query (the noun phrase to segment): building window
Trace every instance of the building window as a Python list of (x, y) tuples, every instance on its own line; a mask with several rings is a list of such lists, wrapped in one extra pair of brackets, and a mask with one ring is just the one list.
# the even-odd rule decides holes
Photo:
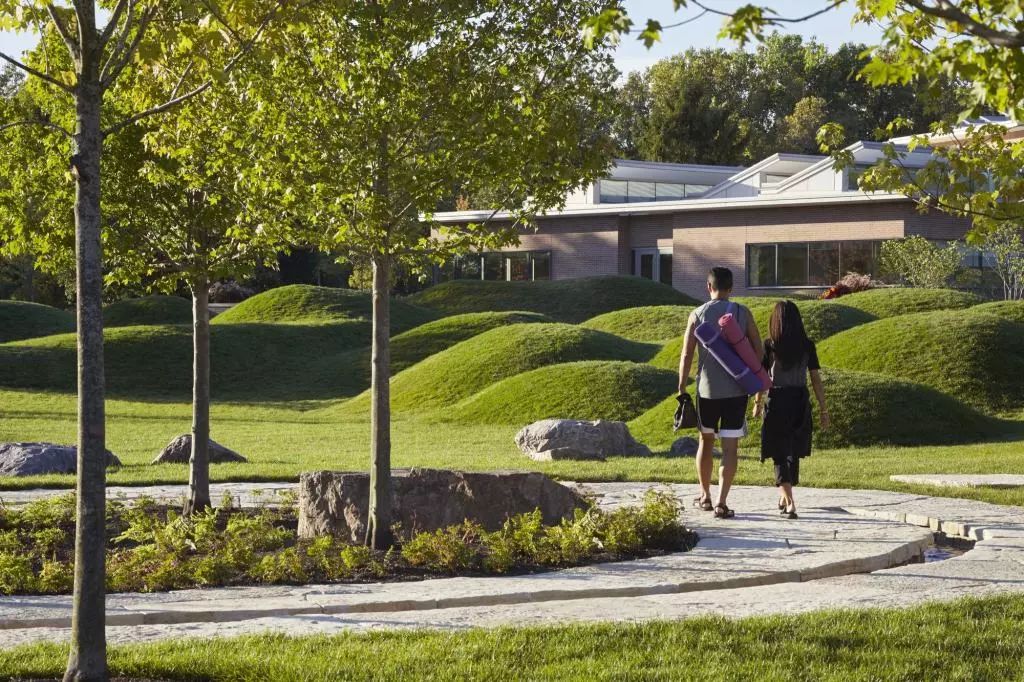
[(853, 272), (876, 276), (881, 241), (832, 241), (828, 242), (800, 242), (769, 244), (752, 244), (747, 246), (747, 286), (752, 287), (820, 287), (830, 285), (839, 279), (842, 273)]
[(859, 190), (859, 177), (871, 167), (867, 165), (856, 165), (846, 171), (846, 191), (855, 191)]
[(458, 256), (445, 265), (437, 269), (435, 280), (441, 282), (456, 279), (465, 279), (499, 281), (518, 281), (547, 280), (551, 279), (551, 251), (523, 251), (521, 252), (495, 252)]
[(670, 249), (647, 248), (641, 248), (632, 250), (632, 255), (630, 271), (632, 275), (659, 282), (671, 286), (672, 282), (672, 253)]
[(599, 185), (599, 203), (608, 204), (666, 201), (672, 201), (696, 197), (706, 192), (712, 186), (701, 184), (668, 183), (641, 181), (602, 180)]

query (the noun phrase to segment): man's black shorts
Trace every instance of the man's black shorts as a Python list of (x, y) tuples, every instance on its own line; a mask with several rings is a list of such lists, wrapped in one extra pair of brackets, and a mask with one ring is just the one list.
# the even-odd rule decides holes
[(748, 397), (744, 396), (716, 399), (705, 398), (698, 395), (697, 400), (697, 412), (700, 432), (706, 434), (716, 433), (722, 438), (743, 438), (746, 434), (746, 413), (748, 401)]

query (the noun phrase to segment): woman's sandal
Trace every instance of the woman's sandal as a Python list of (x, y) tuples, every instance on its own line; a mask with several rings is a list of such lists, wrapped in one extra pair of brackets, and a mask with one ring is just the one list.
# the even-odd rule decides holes
[(702, 495), (693, 498), (693, 505), (703, 511), (713, 511), (713, 506), (709, 498)]
[(797, 514), (795, 506), (791, 509), (788, 507), (782, 511), (782, 515), (786, 518), (791, 520), (795, 520), (799, 518)]
[(730, 519), (735, 516), (735, 512), (724, 504), (719, 504), (714, 507), (714, 514), (715, 518), (726, 519)]

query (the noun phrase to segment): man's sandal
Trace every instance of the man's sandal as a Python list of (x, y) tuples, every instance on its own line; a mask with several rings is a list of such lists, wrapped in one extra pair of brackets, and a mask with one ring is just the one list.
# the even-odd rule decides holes
[(698, 508), (703, 511), (713, 511), (713, 506), (709, 498), (702, 495), (693, 498), (693, 506)]
[(730, 519), (735, 516), (735, 512), (724, 504), (719, 504), (714, 507), (714, 514), (715, 518), (726, 519)]

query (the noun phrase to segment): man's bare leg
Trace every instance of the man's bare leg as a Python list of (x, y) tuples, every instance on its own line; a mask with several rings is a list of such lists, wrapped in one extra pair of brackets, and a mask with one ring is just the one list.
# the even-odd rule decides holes
[(710, 489), (713, 472), (713, 452), (715, 441), (715, 434), (710, 434), (700, 433), (700, 440), (696, 457), (696, 466), (698, 479), (701, 489), (701, 493), (702, 499), (711, 499)]
[(719, 472), (719, 494), (717, 505), (721, 505), (726, 506), (727, 498), (737, 470), (738, 460), (738, 438), (721, 438), (722, 453), (721, 464)]

